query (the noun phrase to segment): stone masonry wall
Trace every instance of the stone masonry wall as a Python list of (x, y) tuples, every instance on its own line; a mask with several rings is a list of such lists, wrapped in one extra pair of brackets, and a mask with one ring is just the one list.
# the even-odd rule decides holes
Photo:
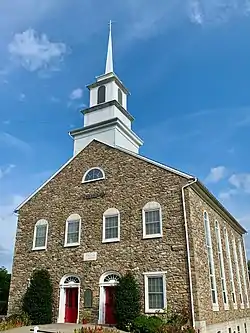
[[(98, 316), (99, 298), (99, 279), (104, 272), (112, 270), (123, 274), (128, 270), (133, 269), (137, 276), (142, 288), (142, 308), (144, 308), (143, 281), (143, 272), (166, 271), (167, 291), (167, 303), (178, 309), (189, 305), (189, 292), (187, 272), (184, 228), (183, 211), (181, 201), (181, 188), (188, 180), (123, 152), (94, 141), (71, 161), (64, 169), (19, 210), (19, 214), (9, 304), (9, 314), (17, 311), (20, 306), (20, 302), (34, 268), (47, 268), (52, 276), (54, 291), (54, 317), (57, 321), (59, 298), (59, 283), (64, 274), (77, 274), (81, 280), (81, 286), (80, 319), (83, 308), (83, 291), (87, 288), (91, 288), (94, 296), (93, 303), (93, 314), (96, 321)], [(162, 208), (163, 228), (163, 237), (154, 239), (142, 239), (142, 208), (148, 201), (156, 201), (160, 203)], [(102, 243), (102, 229), (103, 213), (110, 207), (115, 207), (120, 211), (121, 221), (121, 229), (120, 242), (112, 243)], [(73, 248), (64, 248), (65, 221), (73, 213), (78, 213), (82, 219), (81, 245)], [(42, 218), (48, 220), (49, 224), (47, 251), (32, 251), (33, 234), (35, 223)], [(107, 179), (90, 183), (82, 184), (82, 177), (88, 169), (99, 165), (104, 170)], [(84, 262), (83, 253), (97, 251), (97, 260), (92, 262)], [(86, 199), (85, 195), (104, 191), (104, 196), (93, 199)]]
[[(232, 243), (232, 233), (236, 240), (241, 238), (241, 231), (236, 227), (232, 221), (226, 220), (210, 205), (201, 198), (194, 190), (189, 188), (190, 215), (189, 224), (190, 228), (189, 230), (191, 242), (192, 256), (192, 266), (194, 286), (195, 312), (195, 321), (206, 321), (206, 325), (222, 322), (227, 322), (246, 317), (250, 317), (250, 311), (246, 304), (246, 298), (244, 292), (243, 276), (241, 277), (242, 289), (243, 298), (244, 298), (245, 309), (241, 309), (240, 305), (238, 285), (236, 278), (236, 269), (233, 252)], [(212, 311), (211, 291), (209, 277), (209, 272), (207, 250), (205, 239), (205, 232), (203, 214), (206, 210), (209, 217), (211, 233), (213, 253), (216, 277), (217, 290), (219, 306), (219, 311)], [(215, 230), (215, 221), (218, 221), (220, 228), (226, 280), (226, 284), (229, 303), (229, 310), (224, 310), (224, 305), (222, 295), (222, 287), (220, 275), (220, 268)], [(223, 229), (225, 225), (228, 232), (234, 275), (234, 280), (238, 309), (234, 310), (232, 302), (231, 291), (231, 287), (229, 277), (229, 267), (226, 253), (224, 232)], [(237, 247), (240, 270), (242, 274), (240, 263), (240, 255)], [(246, 265), (244, 271), (248, 271)], [(247, 284), (249, 289), (248, 279)], [(242, 243), (242, 248), (244, 248)], [(245, 256), (244, 263), (245, 264)]]

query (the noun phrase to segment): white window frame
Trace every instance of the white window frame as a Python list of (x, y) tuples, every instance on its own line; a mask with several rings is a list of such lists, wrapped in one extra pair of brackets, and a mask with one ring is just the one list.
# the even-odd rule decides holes
[[(33, 241), (32, 251), (33, 250), (46, 250), (47, 248), (48, 232), (48, 225), (49, 227), (48, 221), (44, 219), (41, 219), (37, 221), (34, 228)], [(41, 247), (36, 247), (35, 245), (36, 241), (37, 227), (42, 225), (46, 225), (46, 232), (45, 245)]]
[[(144, 296), (145, 302), (145, 313), (163, 313), (167, 306), (167, 302), (166, 283), (166, 271), (158, 271), (154, 272), (145, 272), (143, 273), (144, 277), (144, 288), (145, 298)], [(150, 309), (149, 306), (148, 287), (148, 278), (150, 277), (162, 277), (163, 281), (163, 301), (164, 307), (161, 309)]]
[[(78, 246), (80, 245), (81, 233), (81, 218), (79, 214), (72, 214), (67, 218), (65, 226), (65, 238), (64, 247), (73, 247)], [(79, 227), (78, 242), (72, 243), (67, 243), (68, 230), (68, 226), (69, 222), (75, 221), (78, 220), (79, 220)]]
[[(161, 205), (157, 202), (149, 202), (143, 207), (142, 211), (143, 229), (143, 239), (156, 238), (158, 238), (163, 237), (162, 224), (162, 212)], [(154, 210), (159, 210), (160, 226), (160, 233), (147, 235), (146, 232), (146, 214), (144, 213), (151, 211), (156, 211)]]
[[(120, 242), (120, 213), (118, 209), (114, 208), (110, 208), (106, 210), (103, 215), (103, 226), (102, 243)], [(106, 218), (111, 217), (113, 217), (116, 216), (118, 217), (118, 237), (114, 238), (105, 239), (105, 234)]]
[[(225, 310), (229, 310), (229, 306), (227, 288), (226, 281), (225, 270), (223, 254), (221, 237), (219, 221), (215, 220), (215, 231), (217, 243), (218, 253), (220, 268), (220, 273), (222, 289), (222, 296)], [(224, 292), (225, 294), (226, 302), (224, 299)]]
[[(228, 234), (226, 227), (224, 227), (225, 242), (226, 248), (227, 257), (228, 261), (229, 269), (230, 278), (231, 292), (233, 305), (234, 309), (237, 309), (237, 301), (235, 289), (234, 277), (234, 273), (233, 271), (231, 255), (229, 239)], [(233, 296), (234, 294), (234, 297)], [(234, 299), (234, 302), (233, 300)]]
[[(105, 179), (105, 174), (103, 170), (104, 169), (102, 169), (99, 167), (93, 167), (89, 169), (85, 172), (85, 173), (82, 179), (82, 183), (88, 183), (98, 181)], [(103, 176), (100, 178), (88, 180), (85, 180), (85, 178), (90, 171), (95, 170), (93, 169), (97, 169), (97, 170), (101, 171)]]
[(241, 269), (243, 278), (244, 291), (246, 300), (246, 305), (248, 309), (249, 307), (249, 300), (247, 284), (246, 273), (246, 271), (243, 256), (242, 244), (242, 240), (240, 238), (238, 241), (238, 245), (240, 256)]
[(242, 289), (241, 277), (240, 273), (238, 257), (237, 251), (235, 238), (232, 232), (232, 243), (233, 249), (234, 259), (236, 270), (236, 276), (238, 285), (238, 289), (241, 302), (240, 303), (241, 309), (244, 309), (244, 303)]
[[(207, 250), (208, 261), (209, 277), (210, 288), (211, 294), (211, 298), (213, 311), (219, 311), (218, 297), (215, 270), (214, 260), (212, 243), (211, 232), (210, 224), (209, 220), (209, 216), (206, 210), (203, 213), (203, 217), (205, 233), (205, 242)], [(213, 302), (213, 290), (215, 294), (215, 302)], [(212, 290), (211, 280), (212, 278), (214, 288)], [(210, 265), (211, 267), (212, 272), (210, 274)], [(211, 263), (210, 261), (211, 258)]]

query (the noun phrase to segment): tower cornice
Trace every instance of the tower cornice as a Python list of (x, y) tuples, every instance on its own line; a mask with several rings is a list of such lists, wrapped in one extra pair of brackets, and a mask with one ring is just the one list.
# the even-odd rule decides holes
[(95, 82), (91, 84), (87, 85), (87, 87), (89, 90), (111, 82), (114, 81), (121, 90), (128, 95), (130, 95), (130, 94), (129, 90), (125, 87), (121, 80), (119, 79), (115, 73), (113, 73), (111, 74), (113, 75), (105, 77), (107, 76), (105, 74), (96, 78), (99, 79)]

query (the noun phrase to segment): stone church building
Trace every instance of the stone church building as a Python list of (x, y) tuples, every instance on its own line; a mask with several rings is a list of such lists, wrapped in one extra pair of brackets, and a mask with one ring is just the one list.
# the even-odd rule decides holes
[(250, 330), (249, 285), (244, 237), (246, 231), (197, 178), (140, 155), (139, 149), (143, 142), (132, 130), (133, 117), (127, 109), (127, 99), (129, 92), (113, 70), (112, 40), (110, 27), (108, 49), (105, 74), (97, 77), (95, 82), (88, 86), (90, 93), (90, 106), (82, 112), (84, 116), (84, 127), (69, 132), (74, 141), (74, 156), (17, 208), (18, 220), (9, 303), (9, 314), (17, 311), (34, 269), (47, 268), (50, 273), (54, 289), (54, 322), (80, 322), (86, 310), (90, 311), (93, 321), (102, 324), (115, 324), (114, 307), (114, 291), (120, 276), (129, 271), (133, 272), (140, 285), (142, 294), (142, 312), (152, 314), (170, 306), (178, 311), (185, 305), (189, 310), (190, 322), (199, 332), (228, 333), (246, 333)]

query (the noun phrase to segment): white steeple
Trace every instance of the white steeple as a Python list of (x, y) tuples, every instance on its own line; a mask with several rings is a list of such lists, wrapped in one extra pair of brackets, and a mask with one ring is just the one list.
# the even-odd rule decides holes
[(113, 72), (113, 57), (112, 40), (112, 22), (110, 19), (109, 26), (109, 34), (108, 47), (107, 54), (106, 65), (105, 74), (107, 74)]
[(112, 146), (116, 147), (121, 147), (136, 153), (139, 153), (139, 148), (144, 142), (133, 132), (132, 128), (133, 116), (127, 111), (127, 99), (129, 92), (122, 82), (114, 72), (113, 69), (112, 31), (112, 23), (110, 20), (109, 25), (109, 34), (105, 73), (97, 77), (95, 82), (87, 86), (90, 92), (90, 96), (89, 107), (81, 111), (84, 116), (84, 127), (71, 131), (70, 134), (74, 141), (74, 154), (76, 154), (87, 146), (92, 141), (95, 139)]

